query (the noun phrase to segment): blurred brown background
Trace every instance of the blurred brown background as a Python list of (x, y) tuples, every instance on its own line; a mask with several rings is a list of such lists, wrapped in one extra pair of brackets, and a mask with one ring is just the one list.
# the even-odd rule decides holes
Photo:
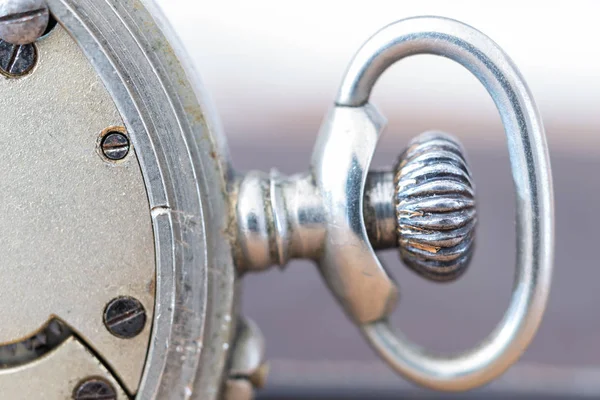
[[(554, 281), (549, 306), (540, 331), (519, 364), (498, 381), (470, 396), (516, 394), (546, 398), (600, 398), (600, 319), (598, 314), (600, 269), (597, 253), (600, 189), (600, 52), (595, 41), (600, 35), (597, 19), (600, 3), (592, 1), (529, 2), (425, 1), (330, 1), (278, 2), (274, 0), (203, 2), (161, 0), (162, 6), (180, 35), (214, 99), (228, 137), (235, 166), (240, 170), (277, 168), (287, 174), (306, 170), (318, 128), (352, 55), (369, 36), (385, 24), (406, 17), (426, 14), (453, 17), (482, 30), (507, 51), (528, 81), (543, 116), (551, 149), (556, 201), (556, 257)], [(461, 67), (445, 59), (424, 56), (407, 60), (392, 68), (379, 83), (373, 100), (389, 119), (387, 134), (382, 138), (373, 166), (391, 165), (411, 136), (433, 128), (448, 131), (460, 137), (467, 148), (478, 191), (479, 226), (476, 255), (469, 271), (459, 282), (444, 285), (428, 283), (407, 270), (393, 252), (381, 255), (400, 285), (402, 299), (394, 317), (396, 325), (415, 341), (437, 351), (460, 351), (473, 345), (492, 330), (507, 306), (513, 277), (515, 253), (514, 196), (503, 131), (496, 109), (482, 86)], [(345, 398), (381, 398), (400, 394), (437, 399), (435, 394), (414, 387), (390, 373), (363, 341), (324, 286), (314, 266), (307, 262), (293, 262), (284, 270), (246, 277), (244, 313), (257, 321), (264, 333), (272, 371), (264, 398), (282, 398), (284, 392), (316, 398), (317, 393)]]

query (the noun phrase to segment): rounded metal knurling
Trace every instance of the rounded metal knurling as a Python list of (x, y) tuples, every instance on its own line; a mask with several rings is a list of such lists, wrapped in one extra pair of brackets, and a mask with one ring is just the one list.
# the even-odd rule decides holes
[(394, 198), (397, 224), (398, 242), (401, 258), (406, 265), (419, 274), (431, 280), (443, 282), (454, 280), (461, 276), (467, 268), (473, 253), (476, 222), (475, 196), (472, 178), (464, 156), (462, 147), (454, 137), (440, 132), (426, 132), (413, 139), (400, 158), (394, 174), (395, 188)]

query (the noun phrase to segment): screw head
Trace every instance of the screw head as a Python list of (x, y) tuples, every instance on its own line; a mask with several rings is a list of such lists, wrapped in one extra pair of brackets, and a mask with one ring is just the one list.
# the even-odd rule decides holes
[(129, 139), (125, 133), (118, 131), (110, 131), (103, 136), (101, 140), (101, 147), (102, 153), (108, 160), (116, 161), (124, 159), (128, 154), (130, 150), (130, 143)]
[(14, 45), (0, 39), (0, 72), (9, 77), (20, 77), (25, 75), (32, 71), (37, 61), (37, 51), (35, 45), (31, 44), (23, 45)]
[(116, 392), (112, 385), (104, 380), (99, 378), (90, 378), (80, 383), (75, 389), (73, 393), (73, 400), (116, 400), (117, 398)]
[(31, 44), (36, 40), (43, 35), (49, 22), (49, 10), (44, 0), (0, 0), (0, 38), (12, 44), (19, 45)]
[(146, 323), (147, 316), (145, 310), (140, 302), (136, 298), (123, 296), (111, 300), (106, 307), (104, 313), (104, 324), (111, 334), (120, 338), (127, 339), (133, 338), (142, 332)]

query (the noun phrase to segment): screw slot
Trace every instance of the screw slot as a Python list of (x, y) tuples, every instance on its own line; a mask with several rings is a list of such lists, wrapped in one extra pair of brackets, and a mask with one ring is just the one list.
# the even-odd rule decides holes
[(75, 389), (73, 393), (73, 400), (116, 400), (117, 398), (116, 392), (113, 386), (102, 378), (97, 378), (89, 378), (79, 384)]
[(104, 159), (113, 162), (122, 160), (126, 158), (130, 151), (131, 147), (130, 141), (126, 133), (125, 127), (112, 127), (104, 130), (101, 135), (99, 144), (100, 152)]
[(108, 303), (104, 312), (104, 324), (111, 334), (120, 338), (126, 339), (130, 339), (140, 334), (144, 328), (147, 319), (145, 310), (140, 302), (136, 299), (132, 297), (122, 296), (114, 299)]
[(34, 44), (18, 45), (12, 44), (0, 39), (0, 73), (10, 78), (17, 78), (22, 77), (30, 73), (34, 68), (37, 62), (38, 56), (37, 50)]

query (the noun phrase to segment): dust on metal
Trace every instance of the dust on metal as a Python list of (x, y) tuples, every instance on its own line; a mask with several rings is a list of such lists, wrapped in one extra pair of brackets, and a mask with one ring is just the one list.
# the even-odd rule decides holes
[(73, 400), (116, 400), (117, 398), (116, 391), (110, 383), (98, 378), (91, 378), (81, 383), (74, 391), (73, 394)]
[(37, 61), (37, 51), (35, 45), (31, 44), (23, 45), (15, 45), (0, 39), (0, 72), (10, 77), (18, 77), (26, 75), (32, 71)]
[(44, 34), (49, 22), (50, 16), (48, 8), (44, 0), (2, 0), (0, 3), (0, 38), (12, 44), (19, 45), (24, 45), (33, 43)]
[(115, 161), (121, 160), (125, 158), (128, 154), (130, 150), (130, 142), (128, 137), (122, 132), (117, 131), (108, 132), (101, 140), (101, 147), (102, 153), (107, 159)]
[(143, 331), (146, 322), (147, 316), (142, 304), (135, 298), (123, 296), (112, 300), (107, 306), (104, 312), (104, 323), (108, 330), (115, 336), (126, 339), (133, 338)]

